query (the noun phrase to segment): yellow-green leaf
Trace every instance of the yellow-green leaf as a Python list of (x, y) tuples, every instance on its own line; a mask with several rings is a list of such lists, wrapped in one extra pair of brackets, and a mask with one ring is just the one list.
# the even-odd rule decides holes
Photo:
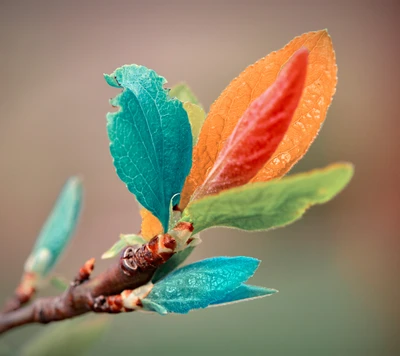
[(135, 245), (141, 245), (147, 242), (141, 236), (133, 234), (121, 234), (120, 236), (120, 240), (119, 240), (108, 250), (100, 257), (103, 259), (107, 259), (112, 258), (118, 255), (125, 247)]
[(190, 102), (184, 102), (183, 106), (187, 113), (191, 127), (193, 139), (193, 145), (197, 144), (198, 139), (201, 129), (206, 117), (206, 114), (204, 110), (199, 106)]
[(169, 92), (169, 96), (173, 98), (174, 97), (181, 101), (182, 102), (189, 102), (193, 104), (199, 105), (199, 102), (197, 98), (189, 87), (184, 83), (179, 83), (171, 88)]
[(252, 183), (191, 202), (184, 211), (182, 220), (193, 223), (195, 233), (214, 226), (232, 227), (247, 230), (265, 230), (286, 225), (300, 218), (310, 206), (327, 202), (342, 190), (349, 182), (353, 174), (352, 164), (338, 163), (325, 168), (291, 176), (278, 180), (273, 180), (268, 182)]

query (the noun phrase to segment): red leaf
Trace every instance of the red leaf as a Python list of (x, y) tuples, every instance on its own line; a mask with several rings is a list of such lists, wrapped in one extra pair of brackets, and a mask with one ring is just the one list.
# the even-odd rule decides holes
[(308, 57), (308, 49), (302, 48), (294, 53), (294, 54), (285, 66), (272, 86), (268, 89), (250, 105), (243, 115), (218, 156), (216, 162), (202, 185), (195, 193), (192, 200), (211, 194), (215, 194), (223, 190), (243, 185), (250, 181), (271, 157), (282, 140), (288, 128), (301, 97), (306, 77)]

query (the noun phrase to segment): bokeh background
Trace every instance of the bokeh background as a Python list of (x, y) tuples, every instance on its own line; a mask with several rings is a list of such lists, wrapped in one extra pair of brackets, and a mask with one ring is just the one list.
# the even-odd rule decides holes
[[(283, 229), (253, 234), (225, 229), (209, 230), (202, 235), (203, 243), (191, 257), (191, 261), (218, 255), (248, 255), (264, 260), (252, 283), (280, 289), (280, 293), (272, 297), (226, 307), (193, 312), (186, 316), (175, 315), (164, 317), (142, 314), (117, 315), (110, 319), (111, 326), (92, 351), (91, 355), (223, 355), (399, 355), (400, 308), (399, 267), (400, 262), (399, 129), (399, 41), (400, 7), (398, 1), (295, 1), (218, 1), (41, 1), (1, 0), (0, 5), (0, 269), (1, 302), (9, 295), (18, 282), (24, 261), (64, 181), (72, 174), (82, 175), (85, 186), (85, 208), (75, 239), (57, 268), (57, 272), (70, 278), (87, 258), (100, 255), (117, 239), (118, 234), (138, 231), (140, 223), (136, 202), (116, 176), (109, 153), (104, 114), (111, 109), (107, 100), (117, 93), (103, 81), (102, 72), (109, 73), (122, 64), (135, 63), (146, 65), (166, 77), (171, 85), (185, 79), (208, 108), (227, 84), (249, 64), (284, 45), (294, 37), (308, 31), (328, 28), (336, 50), (339, 72), (338, 88), (324, 127), (309, 152), (293, 171), (303, 171), (339, 160), (352, 161), (357, 172), (349, 187), (331, 203), (311, 209), (301, 221)], [(13, 350), (41, 330), (43, 326), (28, 326), (8, 333), (1, 340), (3, 347)], [(104, 270), (109, 262), (99, 261), (95, 271)], [(56, 290), (48, 289), (44, 294), (53, 294)]]

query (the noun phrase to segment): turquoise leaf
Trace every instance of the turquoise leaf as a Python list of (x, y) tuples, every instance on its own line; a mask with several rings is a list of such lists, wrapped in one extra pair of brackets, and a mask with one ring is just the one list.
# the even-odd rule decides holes
[(167, 90), (162, 87), (167, 81), (148, 68), (136, 65), (128, 65), (120, 68), (110, 75), (104, 75), (108, 84), (122, 89), (121, 93), (110, 101), (113, 106), (119, 107), (119, 111), (107, 113), (107, 127), (110, 144), (110, 150), (118, 176), (126, 185), (130, 192), (134, 194), (141, 205), (153, 213), (161, 222), (167, 232), (170, 212), (170, 201), (173, 197), (173, 205), (179, 204), (179, 195), (191, 167), (192, 149), (192, 134), (187, 114), (179, 100), (169, 97)]
[(156, 283), (167, 276), (169, 274), (173, 271), (186, 260), (193, 251), (195, 247), (186, 247), (185, 249), (176, 253), (166, 262), (159, 267), (156, 271), (152, 279), (152, 283)]
[(212, 306), (217, 306), (230, 304), (238, 302), (251, 300), (264, 297), (269, 296), (278, 292), (277, 290), (273, 289), (256, 286), (243, 284), (236, 289), (230, 293), (229, 293), (222, 299), (215, 302), (211, 303)]
[(32, 251), (25, 264), (25, 271), (38, 273), (39, 275), (44, 276), (49, 273), (54, 266), (64, 250), (71, 238), (78, 222), (82, 204), (83, 189), (81, 180), (76, 177), (71, 177), (66, 183), (63, 188), (48, 218), (42, 228)]
[(203, 260), (176, 270), (154, 285), (153, 289), (146, 298), (142, 300), (144, 309), (159, 312), (160, 314), (171, 313), (179, 313), (184, 314), (193, 309), (204, 308), (212, 304), (222, 300), (252, 276), (259, 265), (260, 261), (253, 258), (239, 256), (241, 257), (217, 257)]

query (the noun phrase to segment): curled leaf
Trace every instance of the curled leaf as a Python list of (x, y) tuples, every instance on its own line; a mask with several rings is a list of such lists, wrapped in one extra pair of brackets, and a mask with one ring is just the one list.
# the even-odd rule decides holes
[(303, 46), (309, 50), (309, 62), (303, 95), (287, 132), (274, 154), (253, 179), (253, 181), (263, 181), (282, 176), (303, 156), (314, 139), (320, 127), (324, 120), (335, 90), (337, 80), (336, 75), (337, 70), (334, 51), (330, 37), (326, 30), (306, 33), (294, 39), (282, 49), (272, 53), (245, 69), (240, 75), (229, 84), (212, 106), (203, 127), (197, 144), (193, 153), (193, 167), (187, 179), (182, 193), (180, 205), (182, 209), (187, 205), (193, 192), (203, 183), (209, 171), (212, 167), (227, 138), (231, 135), (237, 123), (251, 103), (273, 84), (282, 68), (292, 55)]
[(179, 202), (179, 194), (191, 166), (192, 150), (192, 136), (187, 114), (179, 100), (170, 98), (167, 91), (163, 87), (167, 80), (143, 66), (132, 65), (119, 68), (110, 75), (105, 75), (106, 80), (111, 86), (123, 88), (122, 92), (111, 101), (111, 105), (119, 107), (119, 111), (107, 114), (107, 128), (110, 141), (110, 151), (113, 158), (117, 174), (135, 196), (141, 205), (157, 217), (162, 224), (165, 232), (168, 228), (170, 200), (176, 195), (174, 205)]
[(342, 190), (349, 182), (353, 174), (353, 167), (349, 164), (334, 164), (322, 169), (265, 182), (253, 183), (226, 191), (191, 202), (183, 212), (182, 221), (191, 222), (194, 228), (193, 234), (214, 226), (234, 227), (245, 230), (265, 230), (286, 225), (299, 219), (310, 206), (327, 202)]
[(40, 232), (33, 249), (25, 264), (25, 272), (34, 272), (41, 276), (47, 275), (55, 265), (71, 238), (78, 222), (82, 203), (82, 185), (81, 180), (77, 177), (72, 177), (66, 182), (50, 214)]
[(277, 79), (262, 95), (252, 102), (238, 123), (219, 154), (210, 172), (201, 187), (194, 193), (193, 200), (209, 194), (214, 194), (220, 191), (245, 184), (251, 180), (273, 154), (285, 135), (302, 94), (307, 68), (308, 49), (302, 49), (296, 51), (279, 75)]

